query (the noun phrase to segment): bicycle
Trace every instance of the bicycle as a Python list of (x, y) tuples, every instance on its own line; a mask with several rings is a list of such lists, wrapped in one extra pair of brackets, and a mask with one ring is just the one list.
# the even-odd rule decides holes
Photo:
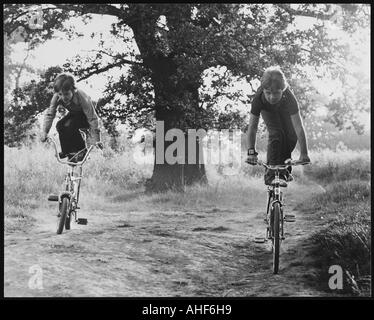
[(267, 194), (267, 204), (266, 215), (264, 221), (267, 225), (265, 238), (255, 238), (255, 243), (263, 243), (270, 239), (272, 242), (273, 264), (273, 273), (277, 274), (279, 270), (279, 259), (281, 242), (285, 240), (284, 231), (284, 222), (295, 222), (296, 220), (295, 216), (290, 214), (284, 215), (283, 209), (285, 205), (283, 199), (283, 193), (280, 187), (287, 187), (287, 182), (279, 177), (280, 170), (286, 170), (288, 166), (293, 166), (309, 164), (310, 162), (287, 161), (287, 164), (283, 165), (269, 165), (258, 159), (257, 165), (261, 165), (270, 170), (274, 170), (275, 174), (275, 178), (268, 187)]
[[(88, 149), (87, 147), (74, 154), (70, 154), (68, 159), (71, 160), (75, 158), (77, 159), (79, 154), (87, 150), (87, 151), (82, 160), (77, 162), (69, 161), (63, 161), (59, 156), (56, 141), (50, 137), (46, 140), (54, 145), (55, 155), (59, 163), (69, 165), (69, 168), (65, 176), (64, 183), (64, 190), (59, 193), (59, 195), (50, 195), (48, 198), (49, 201), (58, 201), (59, 205), (57, 227), (57, 234), (62, 234), (63, 229), (70, 230), (71, 224), (71, 218), (74, 217), (74, 221), (78, 224), (86, 225), (88, 221), (84, 218), (78, 218), (77, 210), (81, 208), (78, 205), (80, 188), (82, 177), (82, 168), (94, 146), (92, 144)], [(75, 173), (76, 168), (78, 168), (78, 174)], [(85, 139), (84, 132), (81, 132), (82, 135)]]

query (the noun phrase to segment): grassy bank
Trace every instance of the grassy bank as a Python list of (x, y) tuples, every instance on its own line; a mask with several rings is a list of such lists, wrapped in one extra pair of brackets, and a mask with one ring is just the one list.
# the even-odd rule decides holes
[(316, 257), (317, 266), (320, 270), (319, 281), (319, 286), (328, 291), (328, 280), (331, 275), (328, 272), (330, 265), (339, 265), (343, 268), (344, 276), (343, 289), (339, 292), (365, 296), (370, 295), (370, 285), (371, 273), (370, 269), (371, 243), (371, 195), (370, 172), (370, 159), (369, 152), (354, 153), (350, 152), (343, 153), (338, 157), (334, 157), (321, 153), (313, 165), (305, 172), (307, 176), (315, 180), (325, 188), (325, 193), (314, 197), (299, 207), (305, 212), (317, 215), (324, 219), (325, 225), (321, 230), (311, 236), (311, 240), (315, 243), (315, 250), (312, 254)]

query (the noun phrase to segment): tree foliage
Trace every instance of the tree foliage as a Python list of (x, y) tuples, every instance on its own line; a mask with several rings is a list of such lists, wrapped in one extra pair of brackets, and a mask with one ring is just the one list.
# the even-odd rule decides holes
[(45, 107), (49, 105), (53, 95), (53, 84), (54, 78), (63, 70), (59, 67), (51, 67), (42, 75), (39, 81), (33, 80), (27, 85), (20, 88), (16, 88), (13, 92), (13, 99), (10, 101), (8, 110), (4, 111), (4, 117), (8, 119), (4, 124), (4, 143), (10, 146), (19, 146), (24, 138), (34, 138), (29, 135), (29, 129), (31, 129), (36, 120), (36, 116), (45, 110)]
[[(81, 80), (100, 74), (108, 74), (108, 83), (102, 99), (98, 102), (97, 109), (110, 128), (117, 121), (127, 121), (136, 126), (153, 126), (154, 119), (165, 113), (175, 114), (174, 124), (182, 128), (196, 127), (205, 128), (222, 128), (234, 125), (243, 128), (245, 124), (245, 114), (236, 111), (235, 106), (240, 103), (248, 105), (253, 97), (253, 83), (258, 80), (266, 67), (276, 64), (282, 66), (301, 105), (302, 113), (307, 118), (315, 109), (313, 98), (315, 92), (310, 77), (310, 69), (319, 77), (330, 76), (346, 85), (349, 72), (343, 65), (349, 55), (349, 48), (329, 36), (328, 29), (332, 23), (349, 34), (368, 26), (370, 13), (368, 5), (358, 4), (333, 5), (329, 4), (203, 4), (63, 4), (43, 5), (43, 29), (27, 29), (28, 5), (22, 4), (4, 5), (4, 29), (8, 36), (23, 26), (29, 34), (24, 40), (31, 42), (33, 46), (52, 38), (57, 29), (72, 38), (78, 35), (73, 29), (66, 29), (64, 22), (73, 17), (78, 17), (88, 24), (93, 15), (108, 15), (114, 18), (110, 33), (113, 40), (126, 46), (126, 51), (116, 51), (114, 46), (108, 45), (109, 39), (102, 38), (96, 50), (90, 54), (78, 55), (64, 65), (64, 70), (72, 72)], [(354, 119), (355, 107), (367, 110), (367, 88), (344, 86), (345, 94), (326, 104), (330, 111), (328, 120), (341, 127), (347, 124), (359, 128)], [(31, 100), (27, 95), (37, 88), (44, 91), (44, 86), (34, 83), (14, 95), (20, 99)], [(312, 18), (314, 22), (310, 28), (296, 29), (292, 25), (300, 17)], [(245, 80), (248, 86), (246, 90), (228, 91), (238, 80)], [(204, 76), (209, 69), (216, 79), (210, 86), (204, 86)], [(119, 79), (112, 79), (109, 72), (117, 67), (124, 72)], [(217, 104), (223, 97), (230, 100), (223, 109), (217, 108)], [(31, 117), (41, 110), (34, 106), (26, 114)], [(32, 105), (29, 100), (21, 110)], [(218, 71), (225, 70), (223, 74)]]

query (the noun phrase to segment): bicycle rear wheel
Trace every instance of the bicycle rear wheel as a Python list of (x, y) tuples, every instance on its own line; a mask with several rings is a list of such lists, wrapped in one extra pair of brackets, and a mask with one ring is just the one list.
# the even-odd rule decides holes
[(66, 197), (64, 197), (60, 206), (60, 210), (59, 210), (57, 234), (61, 234), (63, 230), (68, 212), (69, 208), (69, 199)]
[(281, 213), (280, 204), (276, 201), (273, 206), (273, 227), (272, 225), (273, 231), (273, 273), (277, 275), (279, 268), (279, 263), (280, 243), (280, 219)]

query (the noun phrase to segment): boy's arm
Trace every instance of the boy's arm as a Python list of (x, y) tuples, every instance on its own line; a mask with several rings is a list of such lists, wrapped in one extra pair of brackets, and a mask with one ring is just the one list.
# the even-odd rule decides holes
[(44, 117), (43, 128), (43, 133), (45, 133), (47, 135), (51, 127), (56, 114), (58, 98), (58, 94), (56, 93), (55, 93), (52, 98), (51, 101), (49, 108), (48, 108)]
[(250, 113), (250, 117), (249, 122), (247, 140), (248, 138), (248, 149), (255, 149), (256, 139), (257, 129), (258, 131), (259, 116), (253, 115), (255, 114)]
[(80, 101), (82, 108), (83, 111), (87, 118), (88, 123), (89, 123), (91, 135), (93, 138), (95, 142), (100, 142), (100, 137), (99, 120), (98, 116), (96, 112), (92, 101), (88, 95), (81, 91), (79, 91), (81, 97)]
[(295, 113), (295, 114), (291, 115), (291, 120), (293, 125), (299, 142), (300, 148), (300, 159), (298, 160), (303, 161), (310, 162), (310, 160), (308, 154), (307, 140), (306, 137), (305, 132), (301, 118), (299, 112)]

